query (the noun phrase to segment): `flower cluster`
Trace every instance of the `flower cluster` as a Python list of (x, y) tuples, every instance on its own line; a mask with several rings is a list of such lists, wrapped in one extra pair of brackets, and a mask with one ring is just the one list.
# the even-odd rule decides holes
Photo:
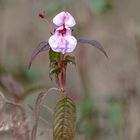
[(63, 54), (71, 52), (74, 50), (77, 44), (77, 41), (75, 37), (73, 36), (72, 35), (72, 31), (71, 27), (73, 27), (76, 23), (73, 17), (70, 13), (66, 12), (64, 12), (64, 11), (60, 13), (54, 17), (53, 22), (56, 26), (56, 30), (55, 28), (54, 33), (49, 39), (49, 44), (53, 51), (57, 52), (61, 52)]

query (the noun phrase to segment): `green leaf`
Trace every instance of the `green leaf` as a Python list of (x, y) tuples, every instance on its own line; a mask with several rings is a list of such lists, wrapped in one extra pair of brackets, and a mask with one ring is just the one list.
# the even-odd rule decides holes
[(56, 74), (58, 75), (60, 73), (61, 69), (58, 62), (60, 61), (60, 53), (56, 52), (55, 52), (51, 49), (50, 48), (49, 54), (50, 64), (50, 68), (49, 75), (52, 80), (53, 75)]
[(53, 134), (54, 140), (72, 140), (74, 136), (75, 132), (76, 116), (76, 108), (74, 102), (69, 98), (67, 97), (63, 99), (58, 102), (55, 109), (54, 120), (53, 124), (54, 122)]
[(56, 52), (55, 52), (51, 49), (50, 48), (49, 55), (50, 62), (59, 61), (60, 59), (60, 53)]
[(59, 67), (54, 67), (50, 68), (49, 74), (51, 80), (52, 79), (54, 74), (58, 74), (57, 75), (61, 72), (61, 68)]

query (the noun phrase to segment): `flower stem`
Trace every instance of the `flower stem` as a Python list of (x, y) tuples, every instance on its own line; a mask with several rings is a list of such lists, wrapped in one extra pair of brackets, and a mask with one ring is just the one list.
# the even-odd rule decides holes
[(60, 55), (60, 59), (61, 73), (61, 83), (60, 86), (61, 84), (60, 90), (61, 88), (62, 98), (64, 98), (66, 97), (66, 66), (64, 62), (65, 59), (64, 54), (62, 54)]

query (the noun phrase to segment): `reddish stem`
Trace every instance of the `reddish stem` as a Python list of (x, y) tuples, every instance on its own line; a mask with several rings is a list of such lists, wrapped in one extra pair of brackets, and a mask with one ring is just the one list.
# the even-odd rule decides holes
[(61, 83), (60, 85), (62, 86), (60, 86), (62, 95), (62, 98), (66, 97), (66, 66), (64, 62), (65, 58), (64, 59), (64, 54), (61, 54), (60, 57), (61, 73), (61, 81), (60, 79)]

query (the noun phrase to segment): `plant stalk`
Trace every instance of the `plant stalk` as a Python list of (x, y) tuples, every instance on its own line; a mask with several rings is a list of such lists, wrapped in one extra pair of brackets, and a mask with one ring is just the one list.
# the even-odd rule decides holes
[(60, 87), (62, 95), (62, 98), (65, 98), (66, 96), (66, 66), (64, 61), (65, 59), (64, 54), (62, 54), (60, 56), (60, 60), (61, 72), (61, 76), (60, 80), (61, 78), (60, 82), (61, 81), (60, 85), (62, 85)]

